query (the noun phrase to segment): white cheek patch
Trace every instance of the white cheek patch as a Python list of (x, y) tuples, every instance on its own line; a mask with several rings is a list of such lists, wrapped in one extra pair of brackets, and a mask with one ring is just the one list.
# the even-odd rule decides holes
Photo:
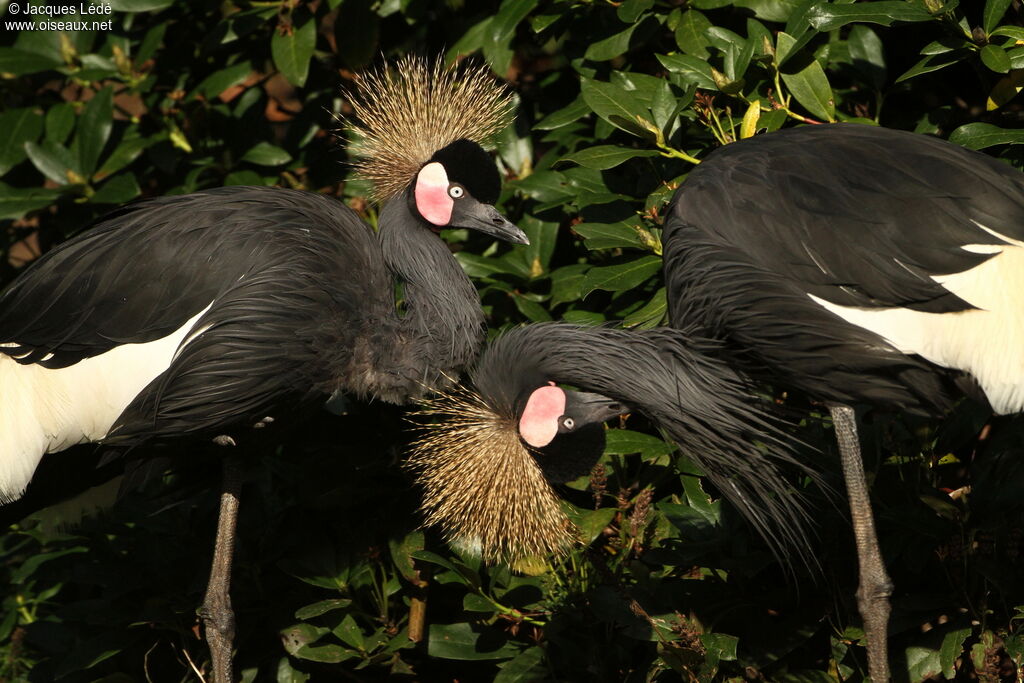
[(449, 181), (444, 167), (438, 162), (432, 162), (423, 167), (418, 173), (414, 193), (417, 209), (424, 219), (437, 226), (447, 226), (451, 219), (454, 202), (448, 194)]
[(558, 432), (558, 418), (564, 414), (566, 403), (566, 396), (564, 391), (553, 384), (536, 389), (530, 396), (519, 422), (519, 432), (522, 439), (531, 446), (539, 448), (546, 446), (554, 439)]

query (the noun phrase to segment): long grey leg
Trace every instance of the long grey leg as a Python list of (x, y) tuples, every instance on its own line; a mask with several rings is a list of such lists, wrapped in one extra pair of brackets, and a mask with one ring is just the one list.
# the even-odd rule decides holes
[(213, 683), (232, 683), (233, 642), (235, 633), (235, 618), (231, 605), (229, 592), (241, 485), (241, 473), (236, 454), (224, 456), (222, 487), (218, 525), (214, 553), (208, 585), (201, 611), (201, 615), (205, 626), (205, 636), (210, 649), (213, 672)]
[(859, 566), (859, 583), (857, 598), (867, 640), (867, 651), (870, 677), (874, 683), (884, 683), (890, 680), (887, 647), (887, 626), (891, 609), (889, 601), (893, 586), (885, 568), (879, 548), (861, 455), (854, 412), (850, 406), (832, 403), (829, 408), (833, 421), (848, 493), (852, 523), (856, 541)]

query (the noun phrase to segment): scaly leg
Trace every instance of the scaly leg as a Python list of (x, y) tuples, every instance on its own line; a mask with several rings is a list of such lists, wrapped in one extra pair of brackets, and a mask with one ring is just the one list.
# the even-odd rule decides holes
[(208, 585), (201, 611), (201, 615), (205, 626), (205, 636), (210, 649), (213, 672), (212, 683), (232, 683), (232, 658), (235, 629), (235, 618), (232, 608), (229, 594), (236, 525), (240, 497), (241, 479), (237, 457), (233, 454), (224, 456), (223, 477), (219, 516), (214, 553)]
[(829, 408), (833, 421), (848, 493), (852, 523), (856, 541), (859, 566), (858, 606), (863, 621), (867, 644), (869, 675), (874, 683), (884, 683), (889, 681), (887, 642), (887, 628), (890, 611), (889, 597), (893, 587), (885, 568), (879, 548), (861, 455), (854, 412), (850, 406), (832, 403)]

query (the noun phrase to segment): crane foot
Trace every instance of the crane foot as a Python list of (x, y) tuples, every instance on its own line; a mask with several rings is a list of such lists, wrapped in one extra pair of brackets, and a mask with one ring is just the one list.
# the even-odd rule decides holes
[(232, 667), (233, 645), (235, 631), (235, 619), (230, 600), (230, 585), (237, 516), (240, 501), (241, 477), (236, 456), (230, 455), (224, 457), (222, 491), (215, 547), (210, 576), (203, 604), (200, 610), (207, 642), (210, 649), (213, 676), (212, 683), (233, 683)]
[(893, 586), (885, 568), (878, 543), (861, 455), (854, 411), (847, 405), (833, 404), (828, 407), (832, 416), (850, 503), (851, 517), (857, 548), (859, 567), (858, 608), (862, 617), (867, 644), (869, 674), (874, 683), (884, 683), (890, 680), (887, 646), (887, 627), (891, 609), (889, 601)]

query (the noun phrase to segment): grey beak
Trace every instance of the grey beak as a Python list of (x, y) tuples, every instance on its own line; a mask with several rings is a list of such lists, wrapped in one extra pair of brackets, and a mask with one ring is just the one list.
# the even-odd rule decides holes
[(524, 232), (498, 212), (494, 206), (473, 200), (468, 197), (456, 203), (449, 227), (455, 227), (471, 229), (514, 244), (529, 244), (529, 240)]
[(620, 401), (598, 394), (585, 392), (569, 392), (574, 405), (574, 411), (587, 422), (602, 422), (628, 413), (632, 410), (625, 404)]

